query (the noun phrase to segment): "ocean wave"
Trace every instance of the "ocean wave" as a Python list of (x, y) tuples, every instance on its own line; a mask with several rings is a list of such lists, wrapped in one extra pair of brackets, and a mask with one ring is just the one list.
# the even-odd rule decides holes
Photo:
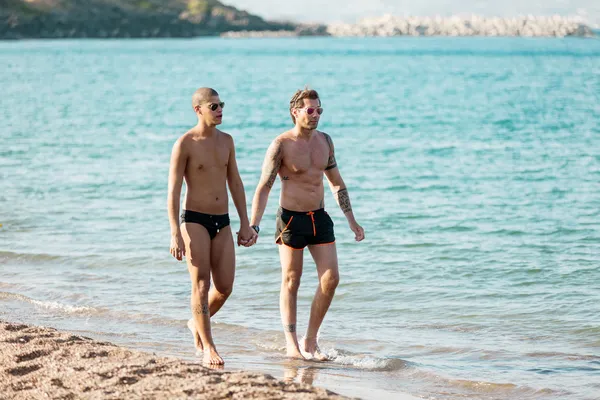
[(48, 310), (73, 315), (98, 315), (106, 313), (104, 309), (86, 306), (77, 306), (61, 303), (54, 301), (44, 301), (36, 300), (27, 296), (20, 294), (8, 292), (0, 292), (0, 300), (14, 300), (29, 303), (37, 307)]
[[(132, 322), (159, 327), (165, 327), (186, 328), (188, 319), (177, 319), (155, 314), (123, 311), (108, 308), (85, 305), (74, 305), (63, 302), (50, 300), (38, 300), (22, 294), (4, 291), (0, 291), (0, 301), (16, 301), (33, 305), (38, 308), (54, 314), (60, 314), (78, 317), (92, 317), (101, 318), (115, 322)], [(249, 328), (239, 325), (225, 323), (218, 321), (212, 321), (213, 327), (217, 327), (232, 335), (246, 334)]]
[(528, 357), (537, 358), (555, 358), (566, 359), (572, 361), (576, 361), (580, 360), (585, 361), (590, 361), (593, 363), (600, 363), (600, 356), (596, 355), (586, 354), (579, 354), (556, 352), (532, 352), (524, 354)]
[[(330, 363), (362, 370), (379, 371), (394, 371), (403, 369), (409, 366), (408, 362), (398, 358), (377, 357), (370, 355), (355, 353), (332, 346), (328, 347), (326, 344), (320, 343), (321, 350), (329, 359)], [(274, 331), (263, 331), (259, 332), (251, 332), (255, 339), (252, 343), (259, 349), (271, 353), (284, 353), (286, 349), (285, 341), (281, 340), (279, 334)]]
[[(487, 329), (485, 325), (471, 324), (456, 324), (434, 323), (429, 324), (419, 324), (411, 326), (408, 328), (418, 330), (418, 329), (431, 330), (444, 330), (452, 332), (478, 332)], [(450, 353), (463, 352), (471, 351), (473, 349), (445, 348), (442, 349), (448, 349)], [(434, 353), (439, 351), (432, 350), (433, 354)]]
[(437, 385), (442, 385), (446, 388), (445, 393), (446, 396), (439, 398), (481, 398), (482, 394), (485, 398), (512, 399), (526, 399), (538, 398), (538, 396), (553, 396), (552, 398), (561, 398), (556, 396), (570, 394), (566, 391), (560, 391), (548, 388), (535, 388), (528, 386), (523, 386), (508, 382), (493, 382), (481, 380), (457, 379), (450, 377), (441, 376), (433, 372), (417, 368), (411, 369), (411, 376), (416, 379), (431, 382), (436, 382)]
[(421, 243), (402, 243), (398, 244), (399, 247), (410, 248), (424, 248), (437, 247), (448, 246), (445, 244), (429, 242), (423, 242)]
[(342, 350), (332, 348), (323, 350), (332, 363), (368, 370), (377, 371), (394, 371), (404, 369), (408, 367), (408, 362), (398, 358), (380, 358), (367, 355), (356, 354)]
[(502, 396), (509, 396), (509, 398), (516, 398), (535, 397), (541, 395), (553, 395), (568, 394), (566, 393), (547, 388), (538, 389), (525, 386), (521, 386), (511, 383), (501, 383), (467, 380), (459, 380), (449, 380), (448, 383), (452, 386), (465, 390), (473, 391), (477, 393), (484, 393), (488, 395), (496, 394)]
[(255, 341), (255, 346), (260, 349), (265, 350), (271, 352), (283, 352), (286, 350), (286, 346), (284, 345), (279, 344), (274, 341), (269, 342), (261, 341), (257, 341), (256, 343)]
[(54, 261), (63, 260), (64, 256), (39, 253), (19, 253), (4, 251), (0, 251), (0, 263), (15, 262), (19, 263), (44, 262), (50, 262)]
[(477, 230), (478, 228), (470, 226), (452, 225), (450, 226), (436, 226), (431, 228), (432, 231), (445, 232), (469, 232)]
[(492, 230), (494, 231), (483, 232), (483, 234), (488, 235), (513, 236), (520, 236), (527, 235), (528, 233), (524, 231), (516, 229), (510, 229), (502, 228), (504, 229)]

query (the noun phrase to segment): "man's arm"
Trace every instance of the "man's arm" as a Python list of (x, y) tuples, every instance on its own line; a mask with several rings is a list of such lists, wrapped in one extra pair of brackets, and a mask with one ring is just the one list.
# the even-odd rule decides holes
[(239, 173), (235, 153), (235, 145), (232, 137), (228, 135), (230, 149), (227, 170), (227, 180), (230, 192), (240, 220), (240, 229), (238, 237), (238, 245), (242, 244), (247, 245), (255, 234), (253, 230), (250, 229), (247, 212), (246, 196), (242, 180)]
[(352, 209), (348, 191), (338, 168), (337, 164), (333, 142), (329, 134), (323, 133), (329, 145), (330, 153), (327, 166), (325, 170), (325, 174), (328, 180), (330, 188), (339, 206), (347, 219), (351, 229), (355, 233), (355, 237), (358, 242), (364, 239), (364, 230), (356, 221)]
[(255, 226), (259, 225), (266, 207), (270, 191), (272, 188), (282, 164), (283, 156), (283, 149), (281, 141), (279, 139), (275, 139), (268, 148), (263, 164), (261, 177), (256, 189), (255, 194), (253, 199), (251, 225)]
[(180, 209), (180, 200), (183, 178), (187, 161), (187, 155), (185, 151), (182, 137), (175, 142), (172, 150), (169, 173), (168, 184), (168, 197), (167, 204), (168, 214), (171, 231), (171, 245), (170, 252), (176, 259), (181, 260), (183, 255), (185, 255), (185, 250), (181, 233), (178, 216)]

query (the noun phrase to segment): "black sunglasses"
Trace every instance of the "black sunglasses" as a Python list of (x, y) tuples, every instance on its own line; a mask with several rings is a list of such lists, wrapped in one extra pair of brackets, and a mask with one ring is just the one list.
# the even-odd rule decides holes
[(219, 102), (221, 103), (209, 103), (208, 106), (210, 109), (210, 110), (215, 111), (219, 108), (217, 107), (221, 107), (221, 109), (223, 109), (225, 104), (224, 102)]

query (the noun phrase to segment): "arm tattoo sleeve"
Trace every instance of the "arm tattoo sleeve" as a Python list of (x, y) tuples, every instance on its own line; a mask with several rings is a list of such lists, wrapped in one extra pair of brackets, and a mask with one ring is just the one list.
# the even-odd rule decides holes
[(344, 213), (351, 211), (352, 211), (349, 195), (347, 189), (340, 189), (335, 195), (337, 202), (341, 209)]
[(287, 332), (293, 333), (296, 332), (296, 325), (294, 324), (290, 324), (288, 325), (284, 325), (284, 330)]
[(324, 135), (328, 144), (330, 150), (329, 155), (327, 166), (325, 170), (329, 170), (334, 168), (337, 167), (337, 163), (335, 158), (335, 154), (332, 140), (330, 136), (328, 134), (324, 133)]
[(282, 159), (282, 147), (280, 142), (276, 142), (274, 146), (270, 149), (266, 157), (265, 162), (263, 169), (263, 176), (268, 176), (266, 186), (271, 189), (276, 179), (278, 173), (281, 167)]

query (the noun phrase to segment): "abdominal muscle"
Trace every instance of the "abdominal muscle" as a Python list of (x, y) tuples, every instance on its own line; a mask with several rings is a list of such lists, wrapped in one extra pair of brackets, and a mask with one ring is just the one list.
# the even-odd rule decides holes
[(186, 178), (186, 192), (184, 204), (184, 209), (208, 214), (219, 215), (228, 214), (228, 200), (226, 182), (224, 177), (217, 180), (223, 183), (216, 184), (210, 183), (212, 179), (191, 180)]
[(322, 177), (316, 184), (312, 183), (292, 180), (286, 181), (282, 181), (282, 186), (280, 200), (281, 207), (293, 211), (311, 211), (323, 208), (322, 204), (324, 191)]

